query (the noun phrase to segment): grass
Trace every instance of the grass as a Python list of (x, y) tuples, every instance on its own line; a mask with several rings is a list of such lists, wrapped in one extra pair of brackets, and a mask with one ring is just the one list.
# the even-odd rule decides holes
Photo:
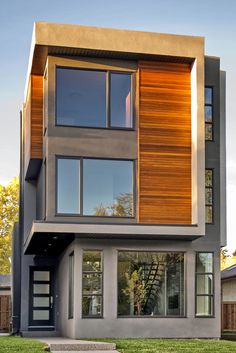
[(40, 353), (44, 352), (45, 344), (36, 340), (25, 338), (9, 336), (0, 337), (0, 353)]
[[(122, 353), (236, 353), (236, 342), (227, 341), (221, 340), (222, 341), (212, 340), (195, 340), (191, 339), (187, 340), (181, 339), (131, 339), (107, 339), (97, 340), (95, 341), (111, 342), (116, 343), (118, 351)], [(18, 337), (0, 337), (0, 353), (44, 353), (45, 344), (42, 343), (36, 340)]]
[(99, 340), (99, 341), (116, 343), (117, 350), (122, 353), (236, 353), (236, 342), (227, 341), (221, 340), (217, 340), (183, 339), (118, 339), (106, 339), (104, 340)]

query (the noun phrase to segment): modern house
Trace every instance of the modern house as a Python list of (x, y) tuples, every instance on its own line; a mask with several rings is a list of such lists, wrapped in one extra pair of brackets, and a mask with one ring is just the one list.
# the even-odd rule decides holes
[(220, 308), (220, 246), (225, 244), (225, 73), (220, 71), (220, 58), (204, 56), (204, 38), (196, 37), (39, 22), (34, 27), (24, 102), (21, 113), (21, 167), (20, 220), (14, 231), (13, 292), (13, 329), (27, 335), (61, 335), (75, 338), (98, 337), (204, 337), (219, 338), (221, 329)]

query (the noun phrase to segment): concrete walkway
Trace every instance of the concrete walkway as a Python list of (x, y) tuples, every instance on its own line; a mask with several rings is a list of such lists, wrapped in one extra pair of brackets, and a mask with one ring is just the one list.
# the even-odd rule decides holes
[(70, 352), (77, 353), (75, 352), (82, 353), (87, 353), (91, 352), (95, 353), (118, 353), (118, 351), (116, 351), (116, 346), (114, 343), (102, 342), (87, 341), (83, 340), (77, 340), (68, 338), (60, 337), (40, 337), (36, 339), (48, 345), (50, 352), (59, 353), (65, 353)]

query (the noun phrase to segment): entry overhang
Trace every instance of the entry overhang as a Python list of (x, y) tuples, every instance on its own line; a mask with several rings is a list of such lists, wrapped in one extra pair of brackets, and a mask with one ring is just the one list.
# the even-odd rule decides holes
[(57, 255), (63, 252), (66, 247), (76, 238), (85, 238), (128, 239), (159, 240), (157, 239), (174, 240), (186, 240), (191, 241), (204, 235), (199, 232), (199, 228), (196, 226), (183, 226), (175, 225), (172, 227), (168, 226), (131, 224), (112, 224), (70, 223), (44, 222), (34, 221), (30, 233), (25, 242), (24, 247), (24, 253), (27, 254), (53, 255)]

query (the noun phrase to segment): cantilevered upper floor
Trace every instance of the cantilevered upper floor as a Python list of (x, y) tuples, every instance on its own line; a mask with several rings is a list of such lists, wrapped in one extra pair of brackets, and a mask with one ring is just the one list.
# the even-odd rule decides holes
[(121, 236), (158, 237), (193, 239), (205, 234), (205, 133), (204, 110), (204, 72), (205, 68), (204, 41), (203, 37), (185, 36), (48, 23), (35, 23), (33, 35), (26, 87), (25, 101), (22, 112), (22, 175), (26, 182), (36, 185), (35, 201), (36, 217), (32, 217), (28, 234), (27, 247), (35, 234), (47, 233), (94, 234)]

